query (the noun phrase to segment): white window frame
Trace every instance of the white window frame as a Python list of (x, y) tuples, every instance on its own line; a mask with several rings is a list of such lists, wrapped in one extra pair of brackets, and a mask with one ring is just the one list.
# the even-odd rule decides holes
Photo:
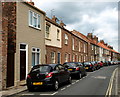
[[(40, 64), (41, 63), (40, 60), (40, 48), (32, 47), (32, 54), (34, 53), (35, 55), (35, 62), (34, 66)], [(37, 58), (37, 54), (39, 54), (39, 59)], [(33, 50), (34, 48), (35, 50), (34, 52)], [(36, 62), (39, 61), (39, 63)], [(39, 52), (38, 50), (39, 48)], [(38, 59), (38, 60), (37, 61), (37, 59)], [(33, 61), (33, 60), (32, 59), (32, 61)], [(33, 67), (33, 64), (32, 65)]]
[(86, 51), (86, 45), (84, 43), (84, 54)]
[[(41, 29), (41, 26), (40, 15), (34, 12), (30, 10), (29, 11), (29, 26), (37, 29)], [(34, 25), (34, 18), (36, 18), (36, 28)], [(32, 13), (32, 17), (31, 18), (30, 13)], [(34, 15), (36, 14), (36, 16)], [(31, 19), (32, 19), (33, 20), (31, 20)], [(32, 24), (31, 22), (32, 21)]]
[(72, 38), (72, 50), (74, 50), (74, 44), (75, 46), (74, 39), (74, 38)]
[(60, 31), (61, 30), (57, 29), (57, 39), (60, 39)]
[(24, 45), (26, 45), (26, 48), (24, 49), (20, 49), (20, 47), (19, 48), (21, 52), (22, 51), (26, 51), (26, 76), (27, 78), (28, 70), (28, 44), (24, 43), (21, 43), (20, 42), (19, 47), (21, 44)]
[(68, 35), (66, 33), (64, 37), (65, 37), (65, 44), (68, 44)]
[[(46, 30), (46, 35), (45, 33), (46, 38), (49, 38), (50, 36), (50, 26), (48, 25), (45, 26), (48, 27), (49, 27), (49, 31)], [(47, 37), (47, 35), (48, 35), (48, 36)]]
[(79, 40), (79, 53), (81, 50), (81, 42)]
[(68, 55), (69, 54), (65, 53), (65, 62), (68, 62)]
[[(51, 63), (55, 63), (55, 52), (51, 52), (51, 56), (50, 54), (51, 59)], [(52, 53), (54, 53), (54, 57), (52, 59)]]
[(74, 63), (75, 61), (75, 55), (73, 53), (72, 60)]

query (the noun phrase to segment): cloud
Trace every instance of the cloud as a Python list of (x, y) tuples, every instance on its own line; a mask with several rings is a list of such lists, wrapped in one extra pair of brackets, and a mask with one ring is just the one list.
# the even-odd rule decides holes
[[(102, 39), (109, 44), (114, 46), (116, 51), (118, 51), (118, 9), (117, 5), (118, 6), (117, 2), (111, 2), (112, 0), (109, 2), (76, 2), (72, 0), (68, 2), (69, 1), (65, 0), (66, 2), (55, 2), (55, 0), (32, 0), (35, 1), (35, 5), (41, 9), (46, 12), (48, 17), (51, 17), (51, 15), (56, 15), (59, 19), (65, 21), (63, 22), (67, 25), (66, 27), (67, 29), (72, 30), (74, 29), (77, 30), (86, 35), (92, 31), (92, 29), (94, 29), (94, 33), (92, 33), (96, 35), (100, 38), (98, 39)], [(84, 0), (86, 1), (88, 0)], [(95, 1), (97, 0), (93, 0)]]

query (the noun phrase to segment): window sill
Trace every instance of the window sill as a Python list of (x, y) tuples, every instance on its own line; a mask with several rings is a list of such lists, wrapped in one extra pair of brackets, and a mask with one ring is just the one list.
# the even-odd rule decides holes
[(47, 38), (44, 39), (51, 41), (51, 39)]
[(41, 32), (41, 28), (37, 28), (29, 25), (29, 27), (34, 28), (32, 29), (40, 30)]
[(60, 41), (60, 39), (56, 39), (59, 41)]
[(64, 44), (67, 46), (68, 46), (68, 44)]

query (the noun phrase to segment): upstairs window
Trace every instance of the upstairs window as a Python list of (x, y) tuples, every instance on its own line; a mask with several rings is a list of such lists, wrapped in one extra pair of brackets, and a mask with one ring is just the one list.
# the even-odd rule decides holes
[(29, 11), (29, 26), (39, 29), (40, 29), (40, 15), (32, 11)]
[(86, 51), (86, 45), (84, 43), (84, 54)]
[(60, 30), (57, 29), (57, 39), (60, 39)]
[(65, 44), (68, 44), (68, 36), (69, 35), (65, 34)]
[(81, 43), (79, 41), (79, 53), (81, 50)]
[(50, 26), (48, 25), (46, 25), (46, 38), (49, 38), (50, 32)]
[(72, 38), (72, 50), (74, 50), (74, 38)]

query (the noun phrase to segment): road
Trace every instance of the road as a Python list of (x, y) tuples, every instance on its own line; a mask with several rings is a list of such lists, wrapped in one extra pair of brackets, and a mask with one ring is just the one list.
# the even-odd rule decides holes
[(112, 77), (115, 77), (112, 75), (116, 73), (115, 72), (118, 67), (117, 64), (116, 66), (112, 66), (104, 67), (100, 69), (93, 72), (88, 72), (87, 76), (83, 77), (82, 79), (78, 80), (74, 78), (73, 79), (72, 84), (67, 84), (61, 85), (58, 91), (53, 91), (50, 89), (46, 88), (42, 90), (38, 90), (34, 92), (30, 92), (27, 90), (22, 92), (12, 96), (15, 96), (13, 97), (21, 96), (19, 97), (26, 95), (90, 95), (88, 96), (92, 95), (90, 96), (95, 95), (104, 95), (108, 94), (110, 89), (111, 89), (112, 84), (110, 84), (113, 80), (112, 81)]

